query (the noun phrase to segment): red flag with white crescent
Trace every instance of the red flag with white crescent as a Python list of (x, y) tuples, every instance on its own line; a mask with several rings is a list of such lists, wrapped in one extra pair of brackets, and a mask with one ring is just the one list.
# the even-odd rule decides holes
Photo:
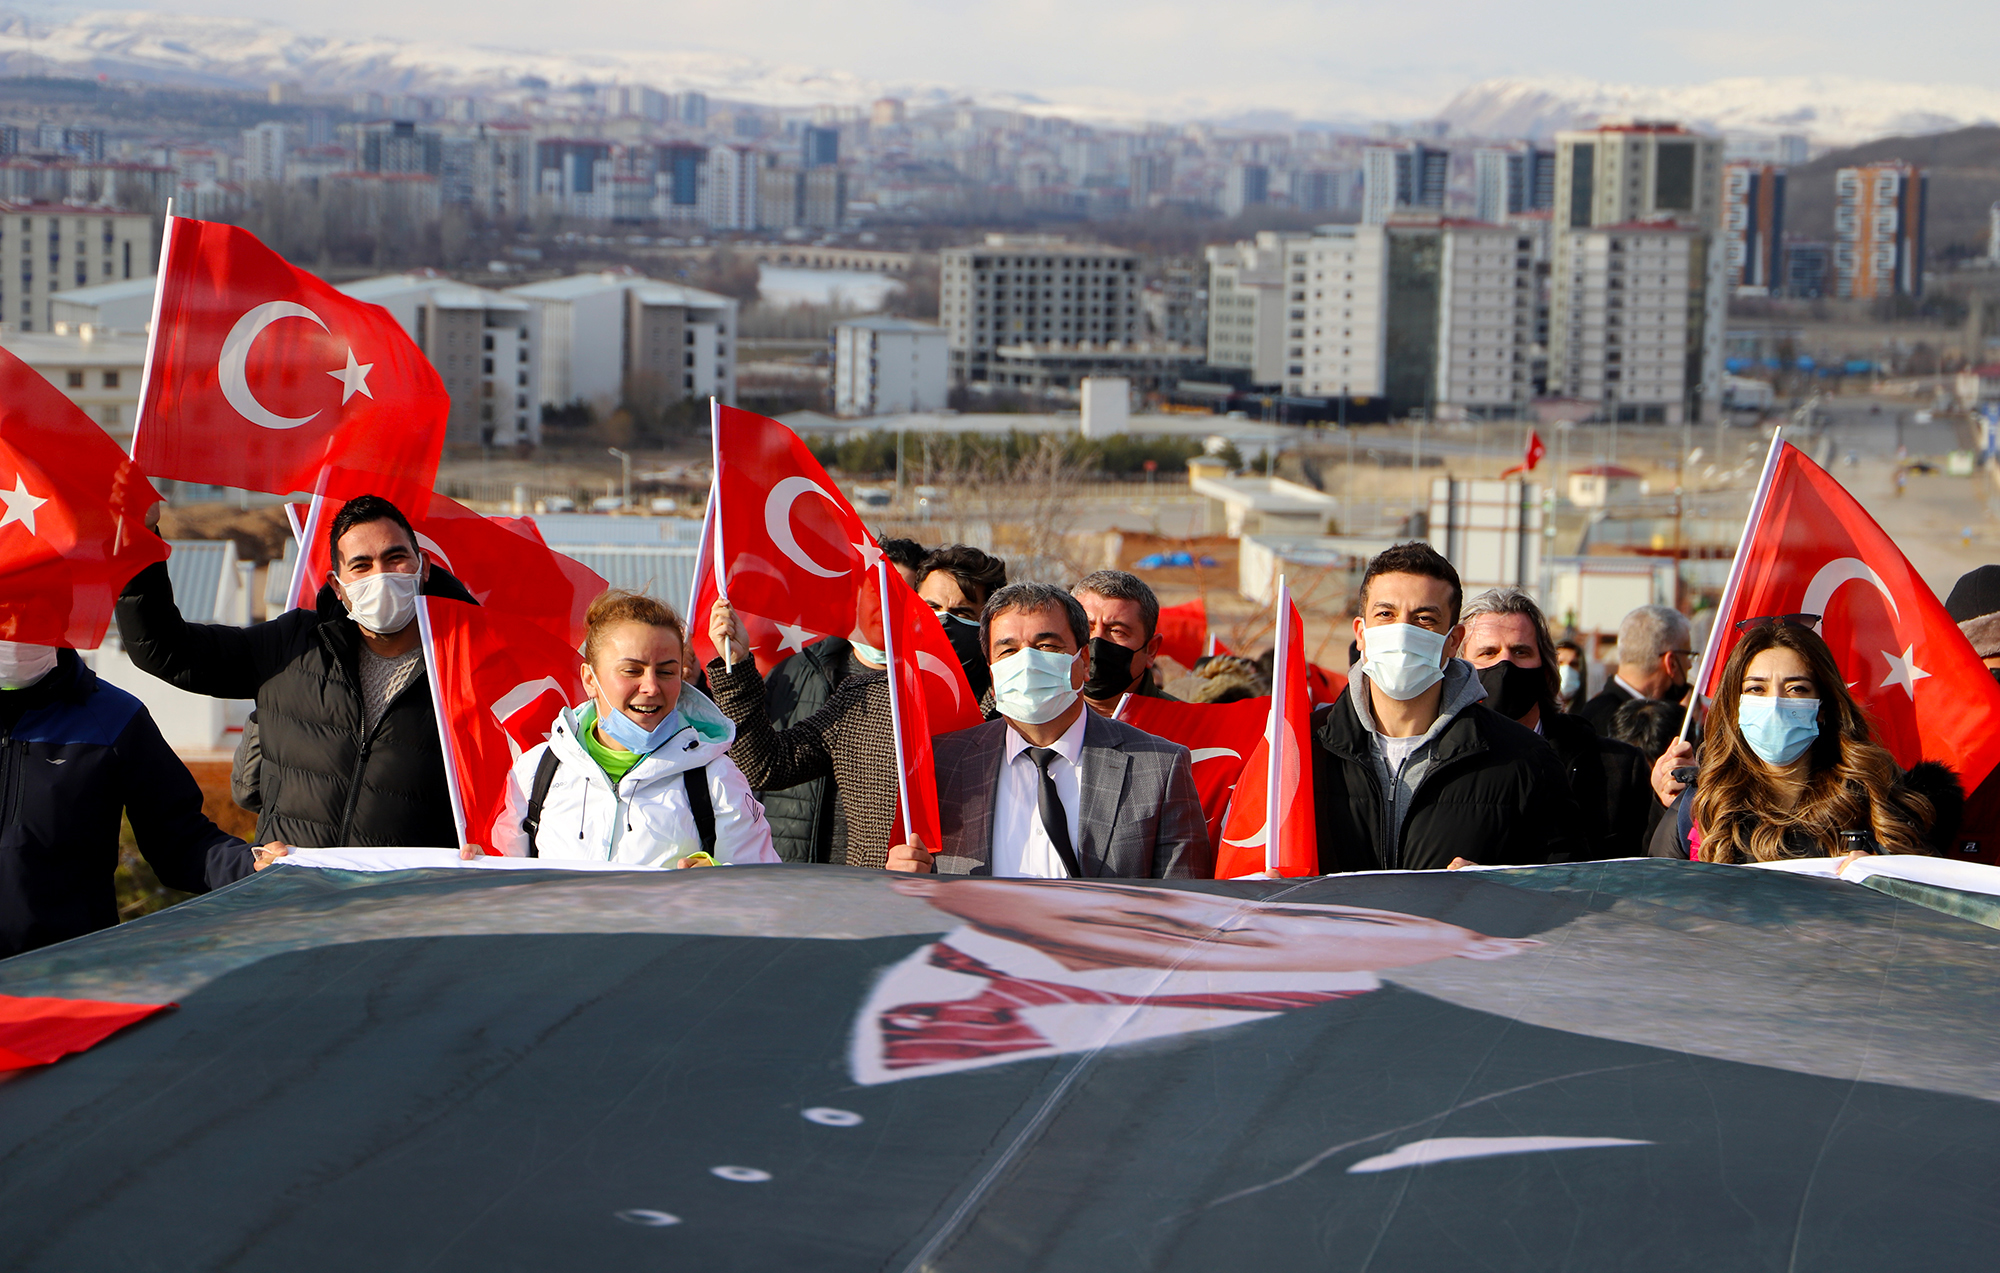
[(1733, 624), (1749, 617), (1810, 614), (1822, 616), (1818, 627), (1851, 691), (1871, 718), (1876, 737), (1905, 769), (1923, 760), (1939, 761), (1954, 769), (1969, 793), (2000, 765), (2000, 688), (1937, 598), (1892, 540), (1838, 481), (1790, 444), (1779, 442), (1766, 472), (1703, 662), (1703, 693), (1712, 696), (1729, 653), (1740, 638)]
[(1193, 774), (1212, 842), (1219, 852), (1223, 820), (1249, 757), (1256, 751), (1269, 721), (1270, 697), (1266, 696), (1225, 703), (1187, 703), (1132, 694), (1123, 698), (1117, 718), (1135, 727), (1188, 748)]
[(119, 593), (137, 571), (168, 556), (166, 544), (144, 526), (145, 515), (160, 496), (114, 441), (44, 377), (11, 354), (0, 349), (0, 640), (92, 650), (103, 643)]
[(1285, 582), (1280, 578), (1277, 604), (1279, 619), (1273, 673), (1273, 692), (1265, 733), (1247, 762), (1233, 798), (1218, 849), (1216, 879), (1252, 876), (1293, 877), (1319, 874), (1313, 789), (1310, 772), (1310, 730), (1311, 704), (1302, 623)]
[(282, 494), (313, 490), (321, 469), (331, 463), (429, 488), (435, 480), (450, 407), (450, 398), (432, 364), (388, 310), (347, 297), (322, 280), (287, 263), (247, 231), (231, 226), (170, 216), (166, 230), (134, 440), (134, 459), (151, 476)]
[(899, 776), (898, 835), (891, 842), (902, 842), (913, 833), (924, 848), (935, 853), (943, 842), (931, 737), (938, 732), (931, 713), (932, 691), (928, 683), (935, 679), (917, 662), (926, 630), (938, 629), (938, 620), (885, 560), (876, 564), (874, 586), (869, 589), (881, 609), (881, 624), (888, 665), (894, 740)]
[(442, 598), (424, 597), (419, 608), (420, 632), (446, 760), (448, 782), (461, 843), (476, 843), (493, 855), (491, 830), (503, 810), (510, 766), (523, 752), (547, 740), (559, 711), (584, 701), (579, 652), (528, 618)]
[(1501, 474), (1503, 478), (1534, 470), (1546, 454), (1546, 448), (1537, 431), (1531, 430), (1524, 451), (1522, 463), (1503, 470)]

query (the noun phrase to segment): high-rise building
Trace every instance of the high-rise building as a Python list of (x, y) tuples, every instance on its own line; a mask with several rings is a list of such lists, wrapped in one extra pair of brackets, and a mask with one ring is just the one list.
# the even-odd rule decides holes
[[(1553, 216), (1548, 391), (1575, 395), (1583, 385), (1618, 419), (1678, 421), (1709, 418), (1719, 411), (1726, 289), (1725, 259), (1718, 240), (1722, 227), (1722, 141), (1669, 122), (1641, 121), (1557, 134)], [(1645, 275), (1649, 297), (1659, 288), (1678, 297), (1685, 346), (1678, 364), (1685, 378), (1674, 394), (1658, 393), (1649, 375), (1644, 397), (1634, 397), (1634, 382), (1622, 372), (1610, 377), (1603, 342), (1585, 347), (1595, 333), (1623, 325), (1627, 289), (1640, 285), (1623, 272), (1630, 244), (1580, 232), (1612, 228), (1633, 233), (1683, 231), (1670, 250), (1648, 239), (1641, 257), (1651, 264), (1661, 251), (1673, 270)], [(1593, 262), (1618, 260), (1618, 270), (1598, 270)], [(1586, 249), (1596, 254), (1589, 263), (1574, 255)], [(1673, 271), (1683, 267), (1694, 272), (1683, 277)]]
[(533, 356), (535, 328), (527, 301), (506, 294), (458, 283), (434, 273), (381, 276), (341, 285), (342, 293), (388, 309), (433, 363), (451, 398), (446, 440), (456, 444), (509, 445), (540, 440), (540, 394), (535, 379), (539, 364)]
[(762, 158), (757, 151), (745, 146), (715, 146), (708, 151), (705, 190), (708, 199), (705, 222), (714, 229), (749, 230), (758, 228), (758, 177)]
[(535, 142), (535, 170), (537, 174), (537, 192), (541, 207), (549, 214), (610, 221), (613, 214), (613, 160), (611, 143), (601, 141), (551, 138)]
[(1839, 169), (1835, 185), (1835, 294), (1844, 299), (1869, 299), (1898, 295), (1917, 297), (1923, 295), (1928, 173), (1900, 160)]
[(905, 122), (906, 110), (904, 100), (897, 98), (883, 98), (877, 100), (872, 104), (870, 112), (870, 122), (872, 127), (892, 127), (901, 125)]
[(1483, 148), (1475, 152), (1475, 219), (1491, 224), (1501, 224), (1510, 216), (1551, 207), (1554, 195), (1555, 152), (1523, 143), (1519, 146)]
[(1996, 201), (1989, 210), (1989, 237), (1987, 256), (1990, 261), (2000, 262), (2000, 201)]
[(1786, 295), (1797, 298), (1812, 299), (1828, 296), (1831, 284), (1833, 267), (1833, 248), (1826, 242), (1793, 240), (1784, 246), (1785, 262), (1784, 286)]
[(530, 126), (512, 122), (479, 123), (472, 128), (469, 178), (470, 206), (482, 215), (503, 225), (531, 215), (538, 181), (535, 140)]
[(1376, 225), (1385, 222), (1400, 209), (1443, 209), (1449, 178), (1449, 152), (1412, 141), (1389, 146), (1372, 146), (1364, 149), (1362, 222)]
[(282, 122), (267, 122), (242, 131), (245, 182), (281, 183), (285, 178), (285, 165), (288, 149), (287, 128)]
[(1221, 198), (1221, 210), (1225, 216), (1238, 216), (1248, 209), (1268, 203), (1269, 194), (1269, 170), (1264, 164), (1236, 164), (1228, 171)]
[(434, 128), (420, 127), (414, 120), (405, 119), (373, 122), (354, 126), (359, 170), (374, 173), (438, 175), (442, 160), (439, 134)]
[(1132, 156), (1129, 165), (1129, 205), (1135, 210), (1142, 210), (1171, 196), (1174, 179), (1174, 168), (1172, 155), (1159, 151), (1147, 151)]
[(620, 402), (651, 400), (661, 406), (713, 395), (727, 401), (735, 396), (734, 340), (738, 303), (730, 298), (625, 272), (609, 272), (561, 278), (508, 289), (505, 295), (529, 302), (534, 382), (540, 392), (540, 404), (565, 405), (584, 402), (606, 413)]
[(803, 224), (802, 191), (802, 171), (795, 167), (768, 164), (755, 169), (754, 176), (756, 190), (754, 208), (756, 228), (766, 230), (782, 230), (795, 228)]
[(707, 173), (707, 148), (689, 143), (667, 143), (653, 148), (651, 204), (654, 217), (662, 222), (699, 223), (704, 221), (708, 206), (705, 188)]
[(52, 326), (51, 296), (58, 292), (106, 282), (143, 278), (154, 273), (153, 251), (156, 240), (149, 214), (39, 203), (19, 204), (0, 202), (0, 247), (11, 242), (20, 254), (18, 276), (10, 273), (0, 279), (0, 319), (22, 331), (49, 331)]
[(808, 169), (837, 165), (839, 161), (839, 131), (833, 126), (807, 125), (801, 129), (801, 167)]
[(810, 228), (831, 229), (838, 228), (845, 223), (848, 197), (848, 174), (838, 167), (819, 167), (800, 173), (800, 225)]
[(938, 411), (947, 406), (949, 356), (946, 331), (937, 325), (878, 315), (844, 321), (834, 328), (833, 375), (834, 411), (841, 416), (867, 416), (903, 412)]
[(1346, 211), (1351, 205), (1356, 173), (1352, 169), (1300, 169), (1292, 172), (1290, 181), (1292, 206), (1295, 210), (1310, 212), (1327, 212)]
[[(1245, 371), (1252, 385), (1275, 386), (1283, 380), (1287, 306), (1286, 237), (1275, 231), (1264, 231), (1251, 241), (1208, 247), (1208, 358), (1212, 366)], [(1303, 322), (1304, 280), (1302, 262), (1294, 285), (1297, 319)]]
[(1571, 274), (1558, 325), (1565, 337), (1551, 352), (1549, 387), (1552, 393), (1601, 403), (1605, 415), (1613, 420), (1676, 424), (1711, 414), (1720, 400), (1722, 361), (1709, 355), (1722, 329), (1727, 295), (1718, 284), (1713, 235), (1701, 228), (1656, 221), (1560, 231), (1561, 256)]
[(1786, 182), (1786, 170), (1775, 165), (1736, 160), (1724, 166), (1723, 248), (1729, 289), (1735, 293), (1764, 295), (1782, 287), (1782, 252)]
[(1060, 237), (989, 234), (981, 244), (947, 248), (941, 252), (940, 318), (948, 334), (953, 384), (987, 381), (997, 346), (1028, 342), (1099, 342), (1136, 340), (1140, 331), (1138, 259), (1131, 252), (1111, 247), (1070, 243)]
[(681, 123), (697, 129), (706, 128), (709, 111), (709, 102), (704, 92), (688, 91), (676, 95), (675, 100), (678, 118)]

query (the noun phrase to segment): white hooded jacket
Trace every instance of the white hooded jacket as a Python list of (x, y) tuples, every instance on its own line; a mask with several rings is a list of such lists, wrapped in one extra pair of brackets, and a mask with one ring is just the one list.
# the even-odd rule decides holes
[(699, 834), (688, 802), (682, 774), (692, 768), (705, 767), (715, 826), (714, 858), (721, 864), (778, 863), (764, 811), (737, 765), (727, 755), (736, 730), (715, 704), (697, 690), (684, 686), (676, 705), (687, 725), (638, 762), (615, 787), (579, 740), (583, 705), (564, 709), (555, 720), (549, 741), (522, 753), (510, 770), (505, 807), (490, 832), (489, 844), (507, 856), (527, 856), (530, 842), (521, 825), (538, 765), (547, 750), (560, 759), (542, 811), (536, 843), (540, 857), (669, 866), (701, 850)]

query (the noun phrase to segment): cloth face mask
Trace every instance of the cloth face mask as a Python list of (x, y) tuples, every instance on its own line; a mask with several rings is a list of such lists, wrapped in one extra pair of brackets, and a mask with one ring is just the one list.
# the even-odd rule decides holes
[(384, 571), (344, 584), (349, 617), (366, 631), (379, 635), (392, 635), (402, 631), (415, 618), (417, 597), (422, 583), (421, 575), (414, 572), (388, 572)]
[(0, 641), (0, 690), (13, 690), (27, 688), (37, 683), (56, 667), (59, 651), (53, 647), (5, 641)]
[(1086, 697), (1101, 701), (1115, 697), (1125, 692), (1132, 686), (1135, 676), (1131, 666), (1136, 651), (1104, 638), (1092, 638), (1089, 643), (1089, 660), (1087, 678), (1082, 692)]
[(1418, 696), (1443, 679), (1442, 657), (1446, 642), (1445, 634), (1408, 624), (1387, 624), (1363, 629), (1363, 671), (1373, 685), (1396, 701), (1407, 701)]
[(1078, 691), (1072, 684), (1075, 655), (1024, 648), (991, 664), (995, 706), (1000, 715), (1028, 724), (1045, 723), (1061, 715), (1077, 699)]
[(1765, 763), (1775, 766), (1788, 765), (1802, 754), (1820, 734), (1818, 718), (1820, 699), (1743, 696), (1738, 701), (1738, 727), (1746, 743)]
[(1580, 669), (1575, 664), (1567, 664), (1559, 667), (1558, 671), (1561, 695), (1565, 698), (1573, 696), (1582, 686), (1582, 677)]
[(1543, 669), (1522, 667), (1504, 660), (1479, 670), (1478, 675), (1487, 695), (1488, 705), (1500, 714), (1517, 721), (1541, 702), (1546, 692), (1546, 684)]

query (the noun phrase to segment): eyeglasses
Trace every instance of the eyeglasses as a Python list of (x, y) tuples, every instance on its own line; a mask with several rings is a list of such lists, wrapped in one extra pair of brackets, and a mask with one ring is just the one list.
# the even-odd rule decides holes
[(1810, 630), (1816, 628), (1822, 619), (1822, 615), (1801, 613), (1780, 615), (1751, 617), (1737, 622), (1734, 626), (1735, 632), (1744, 633), (1761, 628), (1788, 625), (1801, 627)]

